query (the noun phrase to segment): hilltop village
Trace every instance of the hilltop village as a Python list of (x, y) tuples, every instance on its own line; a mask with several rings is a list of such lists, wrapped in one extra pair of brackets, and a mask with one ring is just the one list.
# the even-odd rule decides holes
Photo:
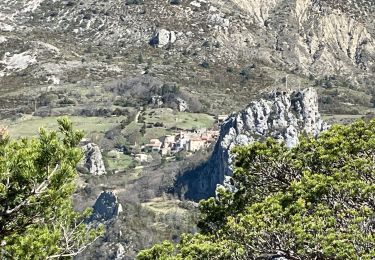
[[(208, 148), (215, 142), (220, 132), (216, 130), (208, 130), (204, 128), (193, 131), (180, 131), (173, 134), (164, 136), (160, 139), (151, 139), (148, 144), (142, 145), (141, 148), (142, 153), (133, 153), (133, 155), (137, 161), (142, 162), (146, 162), (148, 157), (147, 154), (154, 152), (160, 153), (164, 157), (169, 157), (174, 155), (179, 152), (184, 151), (190, 153), (194, 153), (200, 150)], [(134, 145), (132, 148), (136, 149), (138, 145)]]
[[(122, 130), (126, 137), (125, 142), (127, 144), (118, 146), (116, 150), (109, 153), (107, 158), (114, 157), (122, 157), (134, 166), (141, 164), (155, 163), (161, 159), (169, 161), (184, 157), (188, 157), (199, 151), (210, 149), (215, 143), (220, 133), (219, 129), (221, 125), (228, 117), (228, 115), (218, 115), (214, 116), (196, 113), (176, 112), (168, 108), (147, 109), (137, 113), (133, 122), (127, 127)], [(134, 136), (126, 136), (127, 132), (136, 131), (139, 133)], [(177, 122), (181, 127), (177, 127)], [(125, 154), (125, 158), (124, 156), (119, 154)]]

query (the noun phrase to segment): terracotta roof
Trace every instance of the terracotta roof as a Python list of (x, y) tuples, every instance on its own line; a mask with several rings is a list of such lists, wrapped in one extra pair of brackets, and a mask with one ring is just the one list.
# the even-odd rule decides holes
[(190, 141), (205, 141), (201, 138), (191, 138)]

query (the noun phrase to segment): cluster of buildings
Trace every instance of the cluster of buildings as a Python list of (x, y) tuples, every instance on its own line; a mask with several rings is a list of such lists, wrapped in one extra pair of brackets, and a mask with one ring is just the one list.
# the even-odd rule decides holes
[(151, 139), (150, 142), (142, 147), (142, 152), (157, 152), (164, 156), (169, 156), (181, 151), (194, 152), (208, 147), (215, 142), (219, 134), (219, 131), (203, 129), (198, 130), (190, 132), (191, 131), (181, 131), (177, 133), (165, 136), (161, 139)]
[[(141, 146), (141, 153), (133, 153), (136, 160), (140, 162), (146, 162), (150, 160), (150, 153), (155, 152), (160, 153), (163, 157), (172, 156), (181, 151), (185, 151), (191, 153), (210, 147), (214, 143), (215, 143), (220, 133), (218, 130), (209, 130), (204, 128), (199, 130), (189, 131), (180, 131), (170, 135), (165, 136), (159, 139), (151, 139), (148, 144)], [(216, 115), (217, 123), (220, 126), (228, 117), (228, 115)]]

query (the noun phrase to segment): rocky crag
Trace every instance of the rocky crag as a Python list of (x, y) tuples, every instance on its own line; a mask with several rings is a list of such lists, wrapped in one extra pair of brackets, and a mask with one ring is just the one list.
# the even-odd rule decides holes
[(192, 199), (200, 199), (213, 195), (217, 185), (223, 183), (226, 176), (230, 176), (232, 172), (231, 164), (234, 159), (230, 151), (234, 146), (241, 145), (246, 145), (255, 141), (261, 141), (266, 138), (271, 137), (284, 142), (288, 147), (292, 147), (298, 143), (298, 136), (302, 133), (310, 134), (315, 136), (329, 127), (322, 120), (318, 108), (318, 96), (316, 90), (312, 88), (308, 88), (300, 91), (286, 92), (279, 91), (271, 93), (267, 98), (257, 101), (251, 102), (247, 108), (236, 114), (231, 115), (223, 124), (211, 159), (204, 165), (195, 170), (184, 175), (180, 181), (179, 185), (184, 186), (188, 185), (188, 191), (185, 196)]
[(106, 174), (106, 171), (102, 156), (102, 154), (98, 145), (92, 143), (88, 143), (81, 147), (82, 148), (84, 152), (83, 171), (95, 176), (98, 176)]
[(109, 191), (105, 191), (100, 194), (95, 203), (93, 207), (93, 212), (90, 221), (105, 221), (112, 220), (118, 217), (119, 215), (123, 210), (122, 206), (119, 202), (117, 197), (113, 192)]

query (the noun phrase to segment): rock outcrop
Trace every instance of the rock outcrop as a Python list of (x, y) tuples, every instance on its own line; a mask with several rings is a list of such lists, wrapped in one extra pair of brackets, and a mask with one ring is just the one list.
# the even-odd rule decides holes
[(106, 171), (99, 146), (93, 143), (86, 143), (82, 148), (85, 154), (84, 158), (84, 162), (83, 166), (91, 175), (98, 176), (106, 174)]
[(151, 45), (159, 47), (163, 47), (169, 44), (170, 43), (174, 43), (176, 40), (176, 33), (172, 31), (169, 31), (165, 29), (161, 29), (155, 33), (150, 41), (150, 45)]
[(217, 185), (223, 183), (226, 176), (231, 176), (232, 172), (231, 164), (234, 159), (230, 151), (234, 146), (241, 145), (245, 145), (257, 141), (261, 141), (266, 138), (271, 137), (284, 142), (289, 147), (295, 146), (298, 142), (298, 138), (299, 134), (304, 132), (315, 136), (320, 132), (328, 128), (328, 125), (322, 121), (318, 108), (318, 98), (316, 92), (312, 87), (304, 90), (295, 92), (275, 92), (270, 94), (268, 98), (259, 101), (251, 102), (247, 108), (236, 114), (231, 115), (222, 125), (219, 137), (212, 156), (208, 163), (197, 170), (190, 173), (190, 176), (185, 176), (185, 182), (188, 181), (189, 190), (185, 196), (195, 199), (199, 199), (213, 195)]
[(114, 219), (118, 217), (119, 215), (123, 210), (122, 206), (118, 201), (118, 199), (116, 195), (112, 192), (108, 191), (105, 191), (100, 194), (95, 203), (93, 207), (93, 213), (90, 219), (92, 221), (106, 221)]
[(163, 97), (159, 95), (154, 95), (156, 96), (152, 96), (151, 99), (151, 104), (154, 106), (159, 107), (163, 105), (164, 104), (163, 99)]
[(177, 98), (176, 100), (178, 107), (178, 111), (183, 112), (187, 111), (189, 108), (189, 106), (187, 102), (181, 98)]
[(120, 260), (125, 258), (125, 255), (126, 251), (124, 247), (121, 243), (118, 243), (117, 245), (117, 249), (115, 257), (115, 260)]

